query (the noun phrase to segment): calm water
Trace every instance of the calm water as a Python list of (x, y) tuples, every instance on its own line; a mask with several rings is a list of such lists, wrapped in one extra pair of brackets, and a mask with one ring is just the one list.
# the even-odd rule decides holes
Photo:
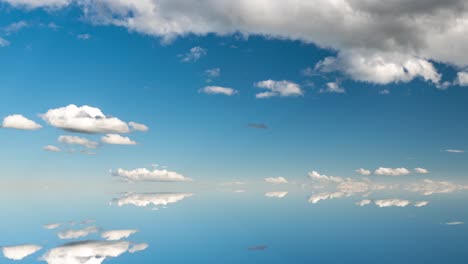
[[(368, 192), (341, 192), (329, 186), (324, 189), (309, 185), (296, 186), (287, 188), (250, 189), (245, 186), (229, 186), (200, 191), (177, 190), (161, 191), (151, 192), (151, 186), (140, 192), (135, 192), (136, 186), (129, 186), (130, 192), (89, 190), (83, 193), (75, 191), (50, 192), (46, 189), (38, 191), (35, 197), (7, 191), (2, 192), (2, 219), (0, 245), (18, 245), (27, 244), (40, 245), (43, 249), (18, 261), (2, 258), (1, 263), (52, 263), (188, 263), (409, 263), (465, 263), (468, 256), (468, 230), (462, 222), (468, 218), (467, 200), (468, 196), (464, 191), (427, 185), (422, 189), (401, 188)], [(130, 230), (132, 234), (119, 240), (105, 240), (102, 236), (106, 230)], [(43, 224), (61, 224), (53, 229), (46, 229)], [(76, 238), (62, 239), (68, 235)]]

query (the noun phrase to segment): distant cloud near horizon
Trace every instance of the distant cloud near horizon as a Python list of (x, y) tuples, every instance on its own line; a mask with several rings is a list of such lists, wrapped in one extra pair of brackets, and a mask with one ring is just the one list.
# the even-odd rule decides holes
[(428, 170), (424, 168), (418, 168), (420, 167), (416, 168), (415, 167), (414, 171), (419, 174), (428, 174), (429, 172)]
[(265, 182), (272, 184), (286, 184), (289, 182), (283, 177), (271, 177), (269, 178), (265, 178)]
[(365, 168), (361, 168), (356, 170), (357, 173), (362, 175), (364, 176), (368, 176), (372, 173), (371, 172), (370, 170), (363, 169)]
[(189, 178), (184, 176), (183, 175), (173, 171), (169, 171), (166, 169), (160, 170), (156, 168), (149, 170), (145, 168), (139, 168), (131, 170), (127, 170), (119, 168), (115, 171), (111, 171), (111, 175), (120, 177), (131, 182), (145, 182), (143, 181), (150, 182), (152, 181), (157, 182), (189, 182), (193, 180)]
[(32, 120), (28, 119), (27, 118), (23, 116), (18, 114), (13, 114), (15, 115), (10, 115), (4, 118), (1, 127), (3, 128), (7, 128), (23, 130), (37, 130), (41, 128), (42, 128), (42, 126)]
[(47, 145), (43, 147), (43, 150), (53, 152), (61, 152), (61, 149), (58, 147), (51, 145)]
[(410, 172), (408, 169), (404, 168), (389, 168), (379, 167), (379, 168), (375, 170), (374, 174), (382, 176), (401, 176), (410, 174)]
[(446, 149), (445, 152), (454, 153), (464, 153), (465, 151), (464, 150), (456, 149)]

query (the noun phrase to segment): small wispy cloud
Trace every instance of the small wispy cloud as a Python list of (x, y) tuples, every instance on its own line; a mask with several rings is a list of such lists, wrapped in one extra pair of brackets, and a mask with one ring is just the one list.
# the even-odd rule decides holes
[(91, 37), (91, 35), (86, 33), (85, 34), (81, 34), (77, 35), (77, 38), (81, 40), (89, 40)]
[(464, 150), (456, 149), (446, 149), (445, 152), (454, 153), (464, 153), (465, 151)]
[(206, 55), (207, 55), (207, 50), (201, 47), (197, 46), (196, 47), (192, 47), (187, 53), (183, 54), (179, 54), (178, 56), (182, 62), (187, 62), (185, 63), (191, 62), (195, 62), (199, 60), (202, 57)]
[(234, 95), (238, 93), (238, 91), (234, 89), (229, 87), (213, 86), (207, 86), (199, 90), (200, 93), (203, 93), (213, 95), (218, 94), (230, 96)]

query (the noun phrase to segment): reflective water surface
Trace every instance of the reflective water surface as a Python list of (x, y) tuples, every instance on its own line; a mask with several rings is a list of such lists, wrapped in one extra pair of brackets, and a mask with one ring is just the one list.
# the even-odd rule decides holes
[(3, 256), (1, 263), (93, 264), (98, 263), (345, 263), (465, 263), (468, 256), (467, 229), (464, 223), (468, 216), (466, 185), (458, 183), (425, 179), (378, 182), (364, 178), (339, 178), (317, 174), (306, 181), (288, 184), (266, 184), (222, 183), (211, 188), (186, 188), (171, 187), (164, 191), (164, 184), (157, 183), (153, 186), (121, 185), (115, 190), (101, 190), (94, 188), (80, 192), (71, 186), (66, 190), (50, 192), (48, 188), (37, 190), (35, 195), (3, 190), (1, 194), (2, 206), (1, 244)]

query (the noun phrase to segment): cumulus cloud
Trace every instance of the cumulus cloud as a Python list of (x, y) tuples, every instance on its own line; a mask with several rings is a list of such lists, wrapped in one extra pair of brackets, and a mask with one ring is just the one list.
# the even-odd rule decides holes
[(324, 88), (319, 91), (322, 93), (344, 93), (346, 92), (344, 88), (342, 88), (338, 82), (329, 82), (327, 83), (326, 84), (326, 88)]
[(179, 202), (185, 199), (194, 195), (193, 193), (128, 193), (113, 201), (119, 206), (129, 205), (133, 205), (139, 207), (145, 207), (149, 205), (159, 206), (163, 206)]
[[(313, 43), (320, 47), (333, 50), (336, 54), (328, 64), (333, 66), (330, 70), (338, 70), (356, 80), (385, 84), (391, 82), (407, 82), (416, 77), (433, 82), (439, 82), (440, 76), (432, 63), (434, 61), (462, 66), (468, 65), (468, 55), (465, 51), (468, 43), (468, 3), (463, 0), (439, 1), (384, 1), (350, 0), (325, 1), (315, 0), (280, 1), (242, 0), (238, 1), (222, 0), (212, 0), (190, 2), (185, 0), (146, 0), (136, 2), (131, 0), (111, 1), (105, 0), (77, 1), (84, 12), (84, 18), (95, 24), (113, 25), (146, 35), (160, 37), (167, 42), (178, 36), (215, 34), (221, 35), (236, 34), (265, 36), (271, 38), (298, 40), (307, 43)], [(14, 5), (27, 6), (31, 8), (45, 6), (62, 6), (69, 4), (72, 0), (2, 0)], [(315, 20), (310, 23), (311, 16)]]
[(283, 177), (268, 177), (270, 178), (265, 178), (265, 182), (272, 184), (285, 184), (289, 182)]
[(147, 243), (141, 243), (137, 244), (133, 244), (129, 250), (128, 251), (128, 252), (133, 253), (140, 251), (146, 250), (149, 246)]
[(116, 134), (108, 134), (102, 137), (101, 136), (101, 141), (106, 144), (125, 145), (135, 145), (138, 143), (128, 138), (130, 137), (126, 137)]
[(372, 173), (371, 172), (370, 170), (363, 169), (365, 168), (359, 168), (361, 169), (357, 169), (356, 172), (364, 176), (368, 176)]
[(89, 226), (82, 229), (76, 230), (66, 230), (58, 233), (58, 237), (61, 239), (75, 239), (85, 237), (91, 234), (99, 232), (99, 230), (97, 227), (93, 226)]
[(121, 230), (111, 230), (102, 232), (101, 236), (103, 239), (110, 240), (120, 240), (124, 238), (127, 238), (132, 235), (138, 232), (138, 230), (134, 229), (123, 229)]
[(25, 244), (23, 245), (11, 246), (1, 247), (4, 257), (5, 257), (12, 260), (21, 260), (28, 256), (33, 254), (42, 249), (42, 247), (37, 245), (29, 244)]
[(48, 146), (44, 146), (43, 149), (43, 150), (53, 152), (60, 152), (61, 150), (60, 148), (52, 145), (46, 145)]
[(266, 198), (267, 197), (278, 198), (283, 198), (289, 193), (287, 192), (269, 192), (265, 193)]
[(199, 60), (199, 59), (207, 54), (207, 50), (201, 47), (197, 46), (196, 47), (192, 47), (187, 53), (179, 55), (179, 58), (180, 56), (182, 62), (194, 62)]
[(125, 170), (120, 168), (115, 171), (111, 174), (115, 176), (121, 177), (131, 182), (145, 181), (168, 182), (183, 182), (191, 181), (193, 180), (180, 174), (176, 172), (170, 171), (166, 169), (160, 170), (156, 168), (149, 170), (145, 168), (139, 168), (132, 170)]
[(457, 75), (457, 79), (456, 77), (455, 83), (461, 86), (468, 86), (468, 72), (458, 72)]
[(227, 87), (215, 86), (207, 86), (199, 90), (199, 92), (207, 94), (221, 94), (225, 95), (230, 96), (234, 95), (238, 93), (238, 91), (232, 88)]
[(128, 124), (134, 131), (147, 132), (149, 129), (146, 125), (134, 122), (129, 122)]
[(87, 148), (96, 148), (99, 144), (98, 142), (92, 141), (82, 137), (74, 136), (69, 136), (61, 135), (60, 137), (59, 135), (58, 141), (61, 143), (69, 145), (80, 145)]
[(340, 177), (323, 175), (316, 171), (312, 171), (308, 173), (309, 178), (316, 181), (323, 182), (336, 182), (334, 183), (343, 182), (344, 180), (344, 179)]
[(415, 168), (414, 171), (419, 174), (427, 174), (430, 172), (426, 169), (422, 168)]
[(265, 98), (274, 97), (278, 96), (283, 97), (297, 96), (304, 95), (300, 85), (286, 80), (278, 81), (273, 80), (269, 79), (271, 80), (266, 80), (258, 82), (255, 85), (256, 87), (268, 90), (264, 92), (258, 93), (256, 94), (256, 98)]
[(389, 176), (401, 176), (405, 175), (410, 174), (410, 171), (408, 169), (404, 168), (387, 168), (381, 167), (376, 170), (375, 170), (374, 174), (378, 175)]
[(40, 259), (50, 264), (101, 264), (105, 259), (117, 257), (129, 250), (130, 243), (126, 241), (81, 241), (79, 242), (74, 242), (65, 244), (59, 247), (53, 248), (46, 252)]
[(46, 113), (41, 115), (42, 119), (52, 126), (68, 131), (84, 133), (126, 133), (130, 132), (128, 124), (115, 117), (106, 116), (100, 109), (86, 105), (79, 107), (72, 104), (64, 107), (48, 110)]
[(24, 116), (17, 114), (13, 114), (15, 115), (10, 115), (4, 118), (1, 127), (6, 128), (18, 129), (23, 130), (36, 130), (41, 128), (42, 126), (31, 120), (24, 117)]
[(375, 205), (376, 205), (379, 207), (404, 207), (409, 205), (410, 203), (410, 201), (401, 199), (385, 199), (383, 200), (378, 200), (374, 201)]

